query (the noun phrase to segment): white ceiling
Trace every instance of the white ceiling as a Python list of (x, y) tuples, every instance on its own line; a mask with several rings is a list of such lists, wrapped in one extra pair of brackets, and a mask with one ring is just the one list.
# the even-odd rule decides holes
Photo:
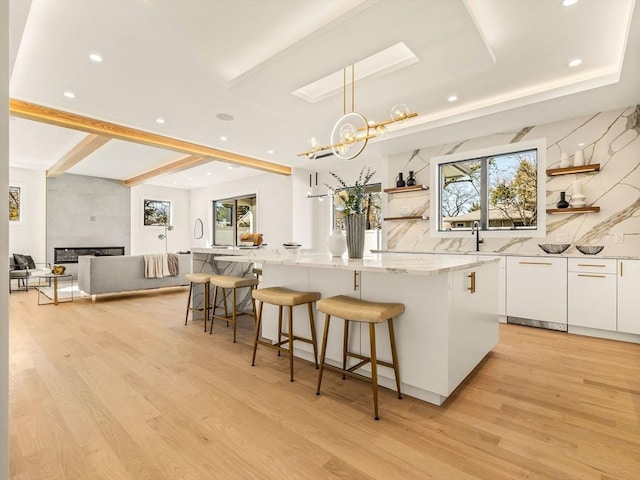
[[(15, 58), (10, 85), (11, 97), (296, 168), (319, 170), (338, 161), (334, 159), (312, 161), (295, 155), (307, 147), (307, 137), (316, 136), (326, 145), (332, 125), (342, 115), (342, 91), (314, 104), (301, 99), (291, 92), (401, 41), (419, 58), (419, 62), (356, 82), (355, 108), (372, 121), (387, 118), (392, 105), (403, 102), (420, 115), (368, 146), (363, 155), (378, 156), (515, 127), (562, 119), (640, 103), (640, 14), (633, 0), (584, 0), (565, 8), (560, 0), (531, 1), (525, 0), (334, 0), (247, 0), (229, 1), (165, 0), (47, 0), (11, 1), (11, 54)], [(46, 170), (70, 150), (87, 134), (15, 118), (10, 123), (10, 165)], [(123, 180), (185, 156), (177, 153), (112, 139), (68, 172)], [(154, 178), (146, 183), (191, 189), (260, 172), (213, 162), (193, 169)], [(93, 51), (105, 57), (101, 65), (88, 60)], [(574, 57), (584, 60), (578, 68), (566, 66)], [(233, 122), (216, 119), (218, 113), (232, 114)], [(65, 89), (75, 92), (74, 100), (63, 97)], [(455, 93), (460, 99), (452, 104), (446, 99)]]

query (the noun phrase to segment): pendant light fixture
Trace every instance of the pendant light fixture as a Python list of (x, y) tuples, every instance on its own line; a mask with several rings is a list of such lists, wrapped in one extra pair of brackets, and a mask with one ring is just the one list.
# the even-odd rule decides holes
[[(330, 138), (331, 144), (323, 146), (316, 137), (311, 137), (308, 141), (308, 149), (297, 156), (306, 156), (312, 160), (320, 156), (333, 155), (345, 160), (353, 159), (364, 151), (369, 139), (383, 135), (386, 131), (386, 126), (393, 123), (400, 123), (417, 116), (417, 113), (411, 113), (405, 104), (399, 104), (392, 107), (389, 120), (370, 124), (364, 115), (355, 111), (355, 72), (354, 65), (343, 69), (343, 116), (334, 124)], [(351, 110), (347, 112), (347, 71), (350, 67), (351, 73)]]

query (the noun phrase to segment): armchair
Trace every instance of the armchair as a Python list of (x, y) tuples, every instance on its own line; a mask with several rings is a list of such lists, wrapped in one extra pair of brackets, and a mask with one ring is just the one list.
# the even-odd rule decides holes
[[(28, 291), (30, 278), (37, 278), (48, 273), (51, 273), (51, 264), (46, 262), (37, 263), (33, 261), (31, 257), (27, 255), (14, 254), (9, 257), (9, 293), (15, 290), (23, 290)], [(17, 289), (12, 289), (12, 281), (17, 279)]]

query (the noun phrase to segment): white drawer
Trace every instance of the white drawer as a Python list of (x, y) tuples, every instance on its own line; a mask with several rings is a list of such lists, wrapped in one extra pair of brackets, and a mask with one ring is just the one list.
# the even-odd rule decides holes
[(617, 273), (617, 261), (614, 259), (580, 258), (568, 258), (568, 271), (573, 272), (586, 272), (590, 273), (613, 274)]

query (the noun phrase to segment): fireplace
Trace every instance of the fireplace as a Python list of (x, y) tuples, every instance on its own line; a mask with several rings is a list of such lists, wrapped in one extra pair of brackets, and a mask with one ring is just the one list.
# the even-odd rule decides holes
[(54, 264), (61, 264), (78, 263), (78, 257), (83, 255), (102, 256), (117, 256), (125, 254), (125, 247), (64, 247), (60, 248), (54, 248)]

